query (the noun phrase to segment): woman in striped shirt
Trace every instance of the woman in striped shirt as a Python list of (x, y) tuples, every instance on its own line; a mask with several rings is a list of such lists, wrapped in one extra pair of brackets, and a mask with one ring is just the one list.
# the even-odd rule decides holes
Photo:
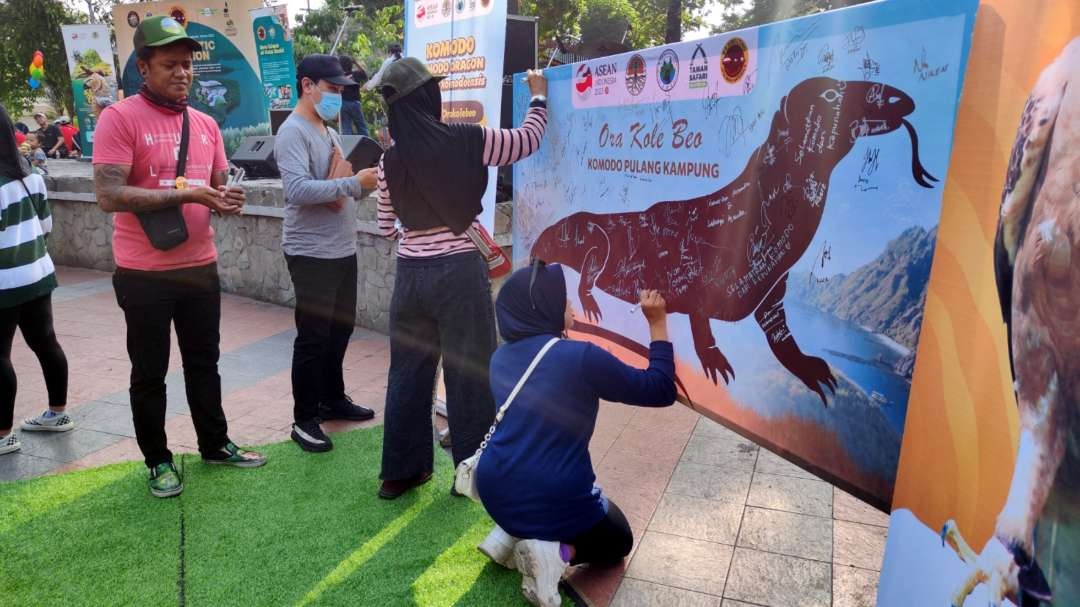
[(29, 171), (16, 146), (13, 125), (5, 109), (0, 105), (0, 234), (0, 455), (20, 450), (21, 445), (12, 428), (17, 382), (11, 359), (11, 350), (16, 328), (20, 329), (26, 342), (38, 358), (43, 370), (49, 396), (49, 407), (43, 414), (23, 421), (22, 428), (27, 431), (67, 431), (75, 427), (65, 412), (68, 376), (67, 360), (56, 339), (52, 320), (51, 293), (57, 286), (54, 265), (45, 248), (45, 237), (51, 230), (52, 221), (43, 177)]
[(495, 409), (488, 379), (489, 361), (497, 343), (487, 264), (467, 232), (476, 230), (491, 167), (510, 165), (538, 150), (546, 127), (546, 80), (540, 72), (530, 72), (528, 80), (533, 99), (522, 127), (513, 130), (441, 122), (442, 100), (438, 82), (418, 59), (406, 58), (389, 65), (376, 85), (388, 102), (390, 134), (396, 144), (385, 153), (378, 174), (378, 222), (383, 235), (398, 242), (396, 278), (390, 313), (391, 357), (386, 400), (380, 498), (393, 499), (430, 479), (433, 468), (432, 398), (439, 359), (443, 361), (454, 465), (475, 453), (494, 417)]

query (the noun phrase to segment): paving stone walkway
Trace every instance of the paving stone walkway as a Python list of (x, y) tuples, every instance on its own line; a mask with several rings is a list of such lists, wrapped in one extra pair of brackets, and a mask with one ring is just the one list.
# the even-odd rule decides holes
[[(681, 406), (655, 410), (604, 403), (590, 448), (601, 486), (626, 514), (638, 540), (626, 564), (610, 569), (579, 568), (567, 579), (587, 603), (594, 606), (815, 606), (860, 607), (873, 605), (888, 523), (887, 516), (713, 422)], [(129, 372), (122, 315), (116, 303), (108, 273), (59, 267), (61, 287), (53, 294), (56, 329), (70, 364), (69, 410), (78, 429), (62, 435), (19, 434), (25, 447), (21, 453), (0, 456), (0, 482), (141, 458), (132, 429), (127, 389)], [(221, 370), (225, 410), (233, 440), (244, 445), (286, 440), (293, 415), (289, 372), (294, 331), (291, 310), (226, 294), (222, 308)], [(382, 423), (389, 350), (386, 336), (358, 328), (345, 360), (347, 389), (356, 402), (377, 410), (376, 420), (367, 423), (331, 422), (325, 428), (333, 432)], [(168, 383), (169, 409), (166, 425), (171, 449), (177, 452), (196, 452), (195, 437), (184, 394), (179, 354), (174, 339)], [(37, 360), (17, 335), (12, 359), (19, 377), (16, 422), (43, 409), (47, 399)]]

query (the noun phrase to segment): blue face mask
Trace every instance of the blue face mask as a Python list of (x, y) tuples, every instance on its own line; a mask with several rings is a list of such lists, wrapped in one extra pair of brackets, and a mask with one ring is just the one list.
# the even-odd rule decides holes
[(330, 121), (336, 119), (340, 112), (342, 105), (342, 98), (341, 94), (324, 91), (321, 91), (321, 99), (315, 106), (316, 111), (321, 118), (325, 121)]

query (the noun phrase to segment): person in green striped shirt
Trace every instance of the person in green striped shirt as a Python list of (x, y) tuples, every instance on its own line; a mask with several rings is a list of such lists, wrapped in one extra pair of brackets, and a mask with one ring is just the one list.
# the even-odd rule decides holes
[(45, 184), (41, 175), (33, 173), (18, 151), (12, 122), (6, 110), (0, 105), (0, 455), (19, 451), (21, 445), (13, 429), (13, 419), (17, 382), (11, 359), (12, 342), (17, 328), (38, 358), (44, 373), (49, 399), (48, 409), (38, 416), (25, 420), (22, 425), (23, 431), (44, 431), (61, 432), (71, 430), (75, 425), (65, 413), (68, 378), (67, 360), (56, 338), (52, 318), (51, 295), (57, 284), (54, 265), (46, 249), (46, 239), (52, 225)]

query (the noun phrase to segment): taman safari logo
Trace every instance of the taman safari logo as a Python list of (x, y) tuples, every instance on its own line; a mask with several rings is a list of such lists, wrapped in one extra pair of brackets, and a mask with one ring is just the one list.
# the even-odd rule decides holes
[(707, 55), (702, 44), (698, 44), (690, 62), (689, 69), (688, 86), (692, 89), (704, 88), (708, 86), (709, 82), (709, 64)]

